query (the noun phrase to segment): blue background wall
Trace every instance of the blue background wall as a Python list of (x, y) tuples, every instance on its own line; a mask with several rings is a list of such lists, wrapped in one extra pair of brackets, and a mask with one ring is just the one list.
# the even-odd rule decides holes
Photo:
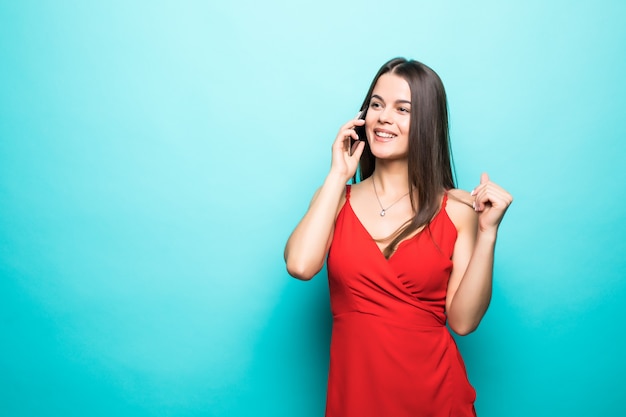
[(460, 186), (471, 190), (484, 169), (517, 198), (503, 222), (498, 246), (493, 304), (478, 331), (459, 340), (471, 380), (478, 392), (477, 410), (481, 416), (556, 416), (625, 415), (626, 338), (624, 334), (625, 275), (626, 127), (626, 3), (620, 1), (452, 2), (305, 1), (171, 2), (0, 1), (0, 416), (318, 416), (323, 414), (330, 324), (325, 272), (307, 284), (287, 277), (282, 258), (283, 245), (329, 168), (331, 143), (340, 125), (354, 115), (375, 72), (384, 61), (395, 56), (415, 57), (433, 67), (442, 77), (449, 93), (453, 145)]

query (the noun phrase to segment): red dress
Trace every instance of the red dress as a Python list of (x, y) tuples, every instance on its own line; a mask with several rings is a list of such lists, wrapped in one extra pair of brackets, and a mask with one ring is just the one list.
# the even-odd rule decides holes
[(346, 201), (337, 218), (327, 264), (333, 322), (326, 410), (326, 417), (456, 417), (475, 416), (474, 406), (475, 392), (468, 380), (462, 358), (453, 339), (446, 326), (445, 301), (448, 281), (452, 268), (451, 258), (457, 235), (456, 229), (445, 211), (447, 196), (444, 196), (442, 207), (429, 226), (413, 237), (402, 242), (390, 258), (386, 259), (371, 236), (354, 213), (349, 201), (350, 191), (349, 185), (346, 192)]

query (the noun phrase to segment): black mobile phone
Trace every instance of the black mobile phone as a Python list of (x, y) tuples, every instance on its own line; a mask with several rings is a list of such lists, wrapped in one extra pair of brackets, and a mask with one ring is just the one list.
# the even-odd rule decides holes
[[(354, 129), (358, 136), (359, 140), (365, 141), (366, 139), (365, 127), (364, 125), (362, 126), (355, 126), (355, 128)], [(366, 110), (362, 110), (357, 114), (356, 119), (358, 119), (365, 120)], [(355, 142), (351, 137), (350, 144), (350, 155), (352, 151), (352, 147)]]

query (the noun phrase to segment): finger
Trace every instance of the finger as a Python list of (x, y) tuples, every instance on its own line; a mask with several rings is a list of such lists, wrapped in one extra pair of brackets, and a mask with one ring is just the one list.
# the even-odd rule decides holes
[(353, 144), (350, 156), (358, 161), (359, 160), (360, 160), (362, 154), (365, 147), (365, 143), (362, 141), (357, 141)]
[(477, 193), (476, 197), (475, 206), (477, 209), (481, 211), (488, 207), (492, 207), (498, 210), (506, 210), (512, 200), (511, 196), (507, 192), (502, 189), (498, 187), (490, 187), (484, 189)]
[(361, 119), (353, 119), (348, 122), (341, 127), (339, 132), (333, 144), (333, 148), (339, 149), (343, 151), (347, 151), (351, 155), (350, 137), (351, 138), (356, 141), (360, 139), (354, 128), (357, 126), (363, 125), (365, 121)]
[(474, 203), (474, 207), (477, 212), (481, 212), (485, 210), (491, 203), (490, 199), (489, 198), (485, 192), (480, 192), (476, 195)]
[(480, 195), (485, 193), (492, 192), (496, 193), (498, 195), (504, 196), (508, 196), (512, 199), (506, 190), (500, 187), (496, 184), (490, 181), (490, 182), (477, 186), (470, 194), (476, 198)]
[(365, 121), (364, 119), (353, 119), (349, 121), (340, 128), (340, 130), (352, 129), (357, 126), (361, 126), (364, 125)]
[(359, 140), (359, 137), (356, 131), (352, 129), (350, 129), (346, 131), (346, 138), (351, 138), (356, 141)]
[[(507, 193), (508, 194), (503, 188), (491, 181), (487, 175), (483, 174), (484, 176), (481, 175), (481, 179), (481, 183), (472, 190), (470, 194), (474, 196), (478, 195), (480, 192), (491, 189), (494, 190), (498, 190), (503, 193)], [(482, 181), (486, 180), (486, 182), (482, 182)]]
[(350, 128), (346, 129), (342, 129), (338, 134), (334, 143), (334, 147), (335, 146), (339, 148), (345, 148), (345, 143), (351, 138), (355, 140), (358, 140), (358, 135), (355, 130), (354, 130)]
[(489, 193), (493, 194), (496, 198), (500, 198), (504, 200), (512, 200), (512, 196), (504, 189), (491, 181), (485, 184), (482, 184), (476, 188), (476, 195), (483, 193)]
[(488, 174), (486, 173), (482, 173), (480, 178), (480, 182), (478, 186), (477, 186), (471, 191), (470, 195), (474, 196), (476, 195), (482, 190), (490, 183)]
[(498, 185), (492, 182), (489, 183), (488, 189), (492, 190), (499, 195), (510, 204), (511, 201), (512, 203), (513, 197), (507, 191)]

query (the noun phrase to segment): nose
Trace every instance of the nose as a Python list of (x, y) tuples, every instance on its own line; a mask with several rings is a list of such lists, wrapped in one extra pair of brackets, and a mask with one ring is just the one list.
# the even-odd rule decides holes
[(389, 106), (388, 106), (384, 108), (379, 112), (379, 122), (385, 124), (391, 124), (393, 120), (392, 117), (392, 111), (393, 109)]

